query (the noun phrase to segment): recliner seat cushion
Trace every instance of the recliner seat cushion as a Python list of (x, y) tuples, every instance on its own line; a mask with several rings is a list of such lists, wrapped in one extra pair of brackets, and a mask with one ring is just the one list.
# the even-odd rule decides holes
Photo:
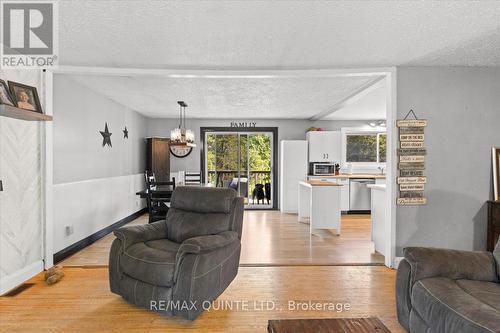
[(166, 239), (135, 243), (124, 250), (120, 257), (120, 267), (123, 272), (129, 276), (138, 280), (154, 285), (166, 287), (171, 287), (174, 283), (174, 275), (176, 255), (180, 245)]
[(466, 333), (487, 332), (500, 332), (500, 318), (499, 301), (494, 298), (500, 298), (500, 285), (492, 282), (461, 280), (454, 280), (442, 277), (421, 279), (414, 284), (412, 291), (412, 311), (416, 311), (423, 321), (436, 332), (462, 332)]

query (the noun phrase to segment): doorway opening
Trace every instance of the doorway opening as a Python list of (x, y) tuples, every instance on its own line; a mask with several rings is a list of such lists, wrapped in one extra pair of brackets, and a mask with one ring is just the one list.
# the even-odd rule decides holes
[(277, 176), (275, 171), (276, 159), (277, 128), (234, 128), (201, 128), (202, 147), (201, 152), (201, 166), (203, 181), (213, 187), (233, 188), (243, 197), (246, 209), (277, 209), (277, 195)]

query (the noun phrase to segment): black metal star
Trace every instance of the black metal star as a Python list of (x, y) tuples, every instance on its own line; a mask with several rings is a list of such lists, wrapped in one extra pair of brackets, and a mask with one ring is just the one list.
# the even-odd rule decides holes
[(128, 130), (126, 126), (125, 125), (125, 129), (123, 130), (124, 136), (124, 138), (128, 138), (126, 139), (130, 138), (128, 136)]
[(112, 147), (111, 138), (112, 133), (109, 132), (107, 123), (105, 123), (105, 128), (104, 132), (102, 131), (100, 131), (100, 132), (103, 137), (103, 141), (102, 145), (103, 147), (107, 145), (110, 147)]

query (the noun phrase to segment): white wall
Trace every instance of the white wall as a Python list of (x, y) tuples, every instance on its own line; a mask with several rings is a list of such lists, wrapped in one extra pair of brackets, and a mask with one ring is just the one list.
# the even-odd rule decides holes
[[(54, 252), (59, 251), (100, 230), (134, 213), (144, 207), (143, 201), (138, 198), (135, 193), (140, 190), (144, 189), (144, 181), (143, 174), (132, 175), (93, 179), (76, 182), (58, 184), (54, 186), (54, 204), (59, 205), (65, 205), (60, 209), (55, 209), (54, 214)], [(64, 227), (68, 225), (74, 226), (74, 234), (67, 235)]]
[[(4, 191), (0, 192), (0, 294), (29, 278), (43, 269), (43, 229), (44, 223), (43, 206), (44, 194), (43, 187), (42, 164), (44, 123), (18, 120), (4, 117), (0, 117), (0, 178), (3, 182)], [(42, 99), (40, 70), (0, 70), (0, 78), (5, 81), (9, 80), (37, 87), (39, 95)]]
[(409, 109), (414, 109), (418, 117), (428, 120), (428, 126), (425, 131), (425, 140), (428, 151), (426, 162), (426, 172), (428, 179), (426, 186), (426, 195), (429, 203), (425, 206), (397, 207), (397, 254), (402, 255), (402, 248), (409, 246), (429, 246), (469, 250), (486, 250), (487, 200), (492, 198), (491, 146), (500, 146), (500, 68), (462, 67), (400, 67), (397, 73), (397, 105), (399, 118), (405, 116)]
[[(144, 203), (134, 193), (144, 188), (142, 172), (145, 168), (145, 141), (147, 125), (146, 118), (134, 111), (124, 107), (83, 86), (64, 75), (54, 75), (54, 82), (54, 215), (54, 252), (58, 251), (132, 214), (144, 207)], [(102, 147), (103, 138), (100, 133), (104, 128), (106, 121), (111, 134), (112, 147)], [(126, 125), (129, 132), (129, 139), (124, 139), (122, 131)], [(66, 235), (66, 226), (73, 226), (74, 234)]]

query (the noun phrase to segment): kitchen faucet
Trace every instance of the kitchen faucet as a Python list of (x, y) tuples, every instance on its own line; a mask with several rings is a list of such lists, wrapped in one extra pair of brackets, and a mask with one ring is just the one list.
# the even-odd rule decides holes
[(378, 168), (383, 176), (385, 169), (384, 167), (383, 167), (378, 167)]

